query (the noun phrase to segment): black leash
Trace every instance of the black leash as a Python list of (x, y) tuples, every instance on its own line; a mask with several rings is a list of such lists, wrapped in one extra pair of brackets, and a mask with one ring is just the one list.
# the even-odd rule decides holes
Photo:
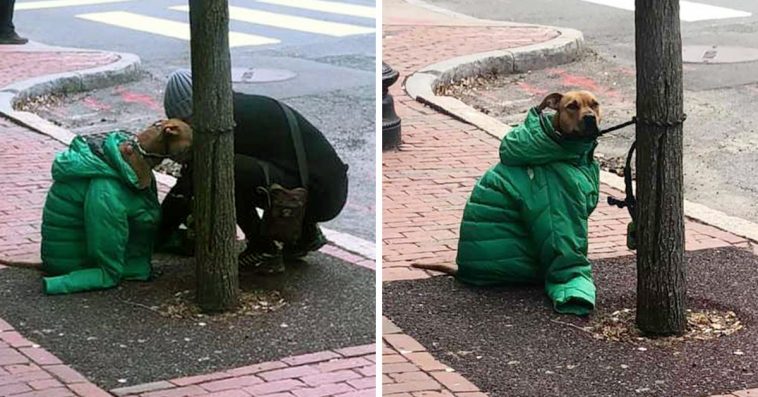
[[(631, 250), (636, 250), (636, 199), (634, 195), (631, 160), (636, 148), (636, 140), (633, 141), (627, 154), (624, 169), (625, 198), (623, 200), (609, 195), (607, 199), (608, 204), (620, 208), (626, 207), (632, 220), (628, 225), (627, 230), (627, 247)], [(681, 119), (673, 121), (661, 121), (638, 120), (635, 115), (631, 120), (606, 129), (601, 131), (598, 136), (617, 130), (636, 123), (658, 126), (659, 127), (673, 127), (680, 124), (683, 124), (687, 117), (684, 113)]]
[(635, 115), (631, 120), (603, 130), (598, 133), (598, 137), (608, 133), (628, 126), (637, 123), (637, 119)]

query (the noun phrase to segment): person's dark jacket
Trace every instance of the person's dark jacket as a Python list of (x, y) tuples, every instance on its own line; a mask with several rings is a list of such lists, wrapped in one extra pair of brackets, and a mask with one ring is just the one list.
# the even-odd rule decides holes
[[(235, 153), (247, 155), (269, 162), (291, 173), (298, 174), (298, 164), (286, 117), (276, 100), (265, 96), (234, 93), (233, 101), (235, 126), (234, 139)], [(315, 193), (320, 190), (327, 189), (341, 183), (346, 177), (347, 168), (325, 136), (297, 111), (293, 109), (300, 128), (306, 154), (309, 173), (309, 188)]]

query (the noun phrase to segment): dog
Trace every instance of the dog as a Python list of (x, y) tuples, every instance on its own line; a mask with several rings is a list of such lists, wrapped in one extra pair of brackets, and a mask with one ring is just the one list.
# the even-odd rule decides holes
[(139, 188), (146, 188), (152, 179), (152, 169), (168, 158), (183, 164), (188, 159), (193, 140), (193, 130), (188, 124), (179, 119), (158, 120), (135, 136), (135, 143), (122, 145), (122, 153), (140, 179)]
[[(128, 252), (132, 237), (151, 229), (139, 223), (155, 219), (155, 229), (160, 212), (152, 169), (168, 158), (183, 162), (189, 155), (193, 140), (193, 131), (189, 125), (178, 119), (156, 121), (135, 136), (120, 132), (113, 132), (92, 137), (77, 136), (66, 151), (57, 154), (52, 169), (54, 183), (50, 188), (43, 213), (42, 262), (0, 259), (2, 265), (37, 269), (58, 276), (79, 271), (90, 271), (103, 264), (95, 263), (104, 258), (121, 258), (128, 263), (133, 254)], [(117, 244), (103, 243), (107, 239), (112, 238), (114, 233), (123, 233)], [(109, 224), (119, 225), (119, 232), (109, 230)], [(90, 210), (99, 206), (103, 207), (99, 213)], [(93, 193), (93, 189), (102, 189), (101, 193)], [(106, 273), (114, 273), (114, 269), (108, 268)]]
[[(589, 262), (586, 257), (587, 247), (587, 220), (597, 204), (599, 192), (599, 168), (593, 156), (602, 116), (599, 101), (595, 95), (587, 91), (572, 91), (564, 93), (552, 93), (546, 96), (539, 105), (531, 109), (524, 123), (505, 135), (500, 147), (501, 161), (485, 173), (478, 181), (466, 205), (462, 219), (456, 264), (438, 263), (434, 264), (412, 263), (412, 267), (451, 275), (466, 283), (483, 286), (500, 284), (545, 282), (547, 290), (558, 312), (585, 315), (594, 307), (594, 289)], [(547, 108), (556, 111), (552, 116), (542, 114)]]

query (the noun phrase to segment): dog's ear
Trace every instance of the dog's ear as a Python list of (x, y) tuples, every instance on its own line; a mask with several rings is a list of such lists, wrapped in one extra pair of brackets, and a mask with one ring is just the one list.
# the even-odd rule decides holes
[(542, 103), (540, 104), (538, 109), (541, 111), (545, 109), (545, 108), (549, 108), (555, 110), (559, 110), (559, 105), (562, 98), (564, 94), (558, 93), (551, 93), (543, 99)]
[(171, 135), (175, 136), (180, 134), (182, 127), (176, 122), (172, 120), (165, 120), (161, 122), (162, 133)]

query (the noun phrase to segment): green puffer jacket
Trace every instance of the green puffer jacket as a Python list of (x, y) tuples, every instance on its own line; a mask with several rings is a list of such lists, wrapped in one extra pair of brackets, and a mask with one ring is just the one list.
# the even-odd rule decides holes
[(123, 159), (118, 146), (128, 139), (128, 135), (121, 132), (112, 132), (106, 137), (101, 146), (103, 156), (107, 162), (93, 152), (83, 137), (76, 137), (66, 151), (57, 154), (52, 167), (53, 184), (48, 193), (43, 212), (41, 252), (43, 270), (49, 277), (44, 277), (44, 291), (48, 294), (62, 294), (114, 287), (122, 280), (147, 280), (152, 272), (151, 261), (154, 236), (160, 220), (160, 209), (155, 181), (150, 188), (139, 190), (137, 177), (132, 168)]
[(587, 257), (588, 243), (588, 219), (598, 203), (599, 179), (599, 167), (593, 156), (596, 140), (570, 141), (563, 140), (558, 143), (550, 137), (554, 134), (550, 116), (542, 114), (542, 124), (536, 110), (532, 108), (523, 124), (513, 129), (503, 138), (500, 148), (500, 163), (489, 169), (477, 183), (466, 205), (461, 226), (457, 258), (458, 270), (457, 278), (463, 282), (483, 286), (544, 282), (545, 289), (557, 312), (586, 316), (594, 308), (595, 292), (590, 263)]

